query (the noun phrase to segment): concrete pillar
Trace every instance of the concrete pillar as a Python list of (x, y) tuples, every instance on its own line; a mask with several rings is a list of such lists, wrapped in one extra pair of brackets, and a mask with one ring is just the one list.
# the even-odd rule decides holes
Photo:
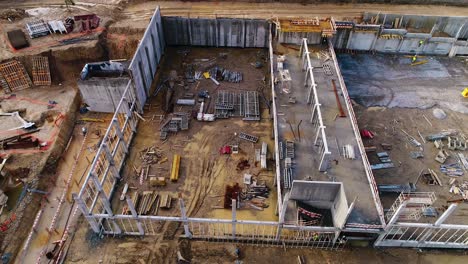
[(192, 238), (192, 235), (189, 229), (186, 212), (186, 210), (183, 199), (181, 198), (179, 198), (179, 203), (180, 207), (181, 215), (183, 221), (184, 229), (185, 236), (188, 238)]
[(114, 233), (115, 234), (121, 234), (122, 232), (121, 228), (120, 227), (116, 222), (114, 219), (108, 219), (109, 223), (111, 223), (113, 227)]
[(275, 240), (279, 241), (281, 237), (282, 230), (284, 222), (286, 210), (290, 195), (290, 192), (288, 192), (284, 195), (283, 202), (282, 211), (280, 211), (279, 222), (278, 221), (277, 232), (275, 238)]
[(320, 134), (321, 130), (321, 129), (325, 129), (327, 127), (323, 126), (319, 126), (319, 128), (317, 130), (316, 137), (315, 135), (314, 145), (318, 146), (317, 145), (319, 144), (317, 144), (319, 136), (321, 133)]
[(188, 18), (187, 19), (188, 26), (189, 38), (189, 45), (193, 45), (192, 38), (192, 34), (191, 21), (190, 17)]
[(331, 153), (329, 152), (324, 152), (322, 156), (321, 161), (319, 167), (319, 171), (322, 172), (326, 171), (328, 168), (328, 166), (330, 158)]
[[(120, 179), (120, 175), (118, 170), (115, 164), (115, 161), (113, 155), (107, 145), (108, 144), (104, 144), (102, 145), (105, 152), (106, 158), (109, 162), (109, 170), (114, 177), (116, 179)], [(121, 144), (123, 143), (119, 143), (117, 146), (117, 150), (119, 146)]]
[(456, 42), (453, 43), (448, 55), (450, 59), (451, 58), (454, 57), (454, 55), (455, 57), (458, 51), (458, 46), (456, 46)]
[[(127, 154), (128, 152), (128, 150), (126, 142), (124, 138), (124, 136), (122, 132), (119, 124), (117, 119), (115, 117), (112, 121), (112, 123), (116, 131), (117, 136), (118, 136), (121, 141), (122, 144), (121, 145), (124, 149), (124, 153)], [(130, 124), (130, 121), (129, 122)]]
[(347, 43), (346, 45), (346, 49), (350, 49), (352, 41), (352, 37), (354, 32), (355, 31), (351, 30), (350, 31)]
[(100, 199), (104, 207), (104, 208), (109, 215), (112, 216), (114, 215), (112, 210), (111, 207), (109, 199), (105, 193), (104, 193), (102, 185), (97, 176), (93, 173), (91, 173), (91, 179), (93, 182), (96, 188), (98, 193), (97, 196), (98, 196), (97, 199)]
[(236, 237), (236, 221), (237, 223), (236, 217), (237, 201), (234, 199), (232, 199), (231, 208), (232, 206), (232, 238), (235, 239)]
[(144, 229), (141, 222), (138, 217), (138, 215), (134, 206), (133, 202), (129, 196), (126, 196), (127, 205), (129, 210), (130, 210), (132, 215), (136, 221), (138, 230), (139, 230), (140, 235), (144, 235)]

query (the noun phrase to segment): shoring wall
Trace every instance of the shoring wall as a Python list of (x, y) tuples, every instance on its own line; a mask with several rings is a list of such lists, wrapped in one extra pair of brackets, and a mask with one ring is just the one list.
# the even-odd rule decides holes
[(129, 67), (136, 90), (140, 108), (139, 110), (141, 110), (150, 94), (150, 89), (153, 81), (160, 61), (164, 53), (165, 42), (160, 11), (158, 7), (154, 13), (141, 41), (137, 49)]
[(167, 45), (190, 46), (230, 47), (237, 47), (248, 48), (252, 47), (259, 48), (268, 48), (269, 27), (270, 28), (269, 22), (265, 20), (251, 19), (220, 18), (195, 18), (173, 17), (163, 17), (162, 21)]

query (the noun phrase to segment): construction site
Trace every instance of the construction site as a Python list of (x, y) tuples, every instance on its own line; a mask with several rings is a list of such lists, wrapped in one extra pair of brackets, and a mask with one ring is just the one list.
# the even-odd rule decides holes
[[(3, 263), (269, 263), (273, 262), (329, 263), (362, 263), (363, 258), (379, 263), (415, 262), (415, 250), (437, 249), (439, 253), (418, 254), (418, 262), (465, 263), (464, 253), (468, 245), (468, 139), (465, 134), (468, 106), (468, 6), (422, 6), (409, 13), (407, 5), (348, 5), (281, 3), (232, 3), (231, 8), (211, 2), (95, 1), (47, 1), (12, 4), (0, 3), (0, 254)], [(441, 9), (436, 15), (431, 8)]]

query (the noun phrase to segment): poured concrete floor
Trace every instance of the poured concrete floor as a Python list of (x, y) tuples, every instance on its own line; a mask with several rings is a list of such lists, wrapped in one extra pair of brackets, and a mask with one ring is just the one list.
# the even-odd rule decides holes
[[(295, 149), (295, 156), (293, 170), (293, 179), (298, 180), (333, 181), (343, 182), (346, 195), (349, 205), (356, 197), (356, 203), (348, 222), (363, 224), (379, 224), (378, 215), (364, 168), (363, 161), (358, 154), (357, 144), (343, 98), (340, 94), (341, 104), (347, 116), (346, 118), (335, 117), (338, 112), (337, 104), (331, 81), (333, 79), (338, 80), (331, 60), (327, 62), (331, 67), (333, 75), (326, 75), (322, 68), (315, 68), (314, 73), (315, 80), (318, 86), (317, 90), (319, 102), (321, 105), (323, 120), (329, 148), (331, 154), (330, 167), (325, 174), (318, 170), (320, 161), (319, 148), (314, 145), (315, 135), (315, 128), (310, 121), (311, 113), (311, 105), (307, 104), (308, 89), (304, 87), (305, 72), (301, 68), (301, 59), (297, 56), (298, 51), (288, 48), (284, 68), (289, 69), (292, 80), (292, 94), (284, 94), (277, 90), (278, 121), (280, 141), (294, 140), (294, 136), (287, 121), (291, 123), (294, 131), (297, 131), (297, 124), (302, 120), (300, 127), (301, 140), (296, 134)], [(357, 159), (349, 160), (340, 156), (340, 149), (347, 144), (354, 145)], [(317, 57), (318, 51), (322, 48), (317, 46), (311, 46), (309, 50), (311, 54), (311, 63), (315, 66), (322, 66), (322, 61)], [(296, 104), (288, 104), (289, 95), (296, 98)], [(341, 90), (336, 80), (337, 90)], [(287, 220), (294, 216), (286, 216)], [(284, 166), (283, 160), (280, 166)]]
[[(340, 54), (338, 58), (341, 68), (350, 96), (359, 104), (354, 106), (360, 129), (368, 129), (376, 133), (374, 139), (364, 139), (364, 146), (377, 146), (377, 152), (384, 151), (379, 144), (384, 143), (392, 144), (393, 148), (388, 152), (396, 167), (391, 169), (373, 170), (377, 184), (406, 184), (410, 182), (416, 183), (417, 192), (435, 192), (437, 197), (434, 206), (439, 214), (445, 210), (451, 200), (459, 199), (462, 197), (449, 192), (451, 177), (445, 175), (440, 172), (440, 164), (434, 160), (438, 151), (432, 142), (424, 143), (419, 134), (423, 137), (449, 129), (457, 130), (462, 136), (468, 129), (468, 119), (466, 115), (468, 102), (460, 93), (463, 86), (468, 86), (468, 68), (461, 58), (432, 57), (420, 58), (430, 61), (426, 64), (417, 66), (409, 66), (409, 58), (402, 56), (385, 55), (379, 54), (373, 56), (365, 54), (356, 55)], [(453, 224), (468, 224), (468, 204), (460, 203), (457, 209), (446, 222)], [(434, 170), (442, 182), (442, 186), (426, 184), (418, 177), (421, 171), (429, 168)], [(408, 141), (402, 129), (422, 143), (424, 158), (414, 159), (410, 157), (410, 151), (420, 151)], [(396, 194), (382, 194), (381, 198), (384, 209), (390, 208), (397, 196)], [(445, 119), (437, 119), (433, 114), (434, 106), (444, 110), (447, 116)], [(448, 151), (453, 155), (445, 163), (448, 164), (456, 162), (456, 153), (462, 153), (467, 156), (468, 151)], [(368, 156), (371, 164), (379, 163), (375, 152), (368, 152)], [(468, 176), (466, 171), (463, 176), (456, 179), (459, 184), (468, 180)], [(436, 218), (424, 217), (418, 221), (425, 222), (434, 222)]]

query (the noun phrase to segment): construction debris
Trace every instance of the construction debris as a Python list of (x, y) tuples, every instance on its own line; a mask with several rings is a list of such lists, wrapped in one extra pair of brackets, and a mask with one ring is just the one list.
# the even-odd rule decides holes
[(453, 177), (459, 177), (464, 175), (464, 172), (462, 168), (459, 163), (454, 163), (445, 165), (444, 164), (440, 165), (440, 171), (448, 176)]
[(463, 183), (459, 184), (453, 184), (450, 189), (450, 193), (453, 193), (457, 195), (461, 195), (464, 201), (468, 201), (468, 181), (464, 181)]
[(444, 150), (440, 150), (436, 156), (435, 159), (436, 161), (442, 164), (445, 163), (445, 162), (450, 155)]

